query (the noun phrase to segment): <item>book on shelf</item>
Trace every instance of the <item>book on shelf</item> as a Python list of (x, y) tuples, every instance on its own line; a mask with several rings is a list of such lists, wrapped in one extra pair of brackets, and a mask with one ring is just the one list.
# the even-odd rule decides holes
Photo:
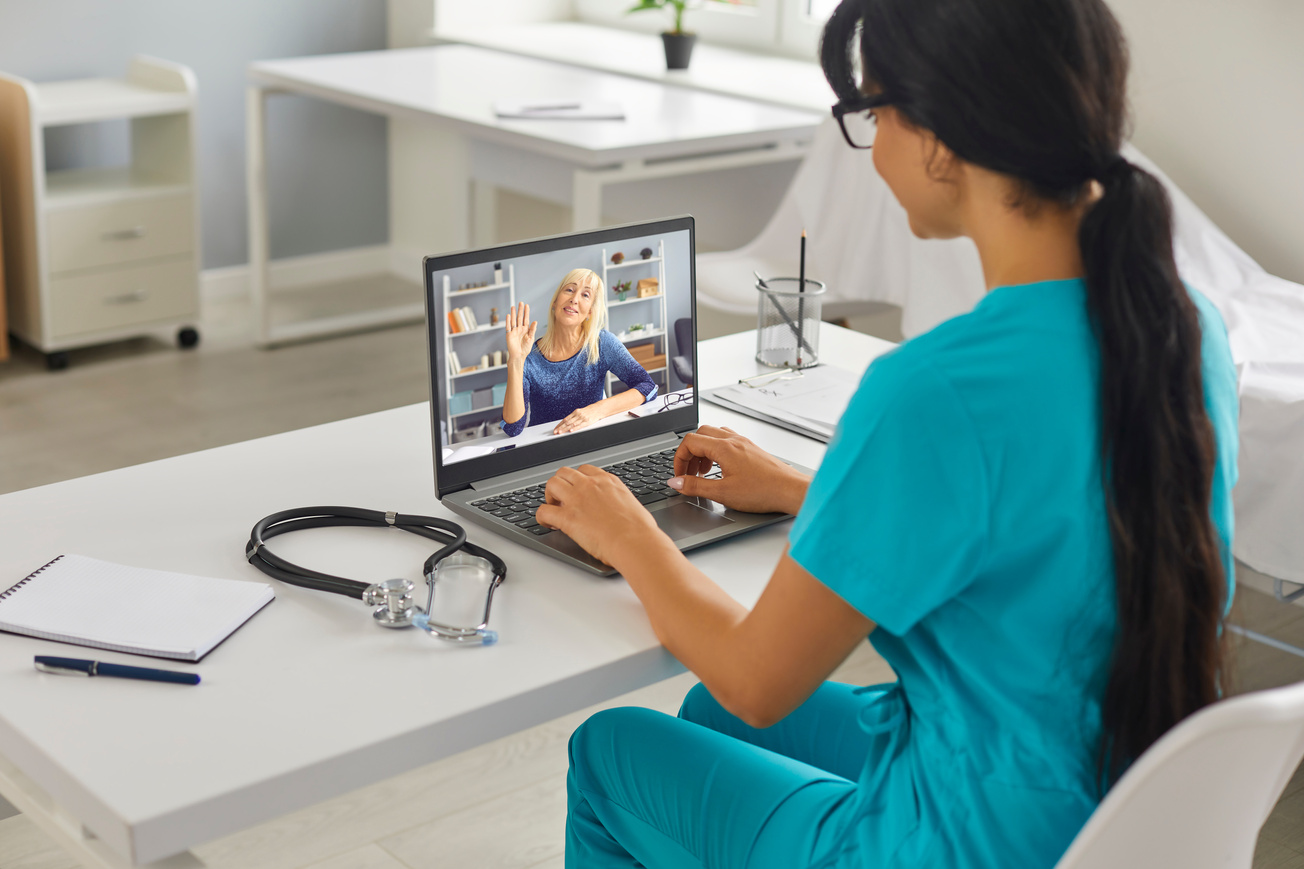
[(451, 318), (455, 319), (458, 326), (457, 332), (464, 332), (475, 331), (480, 327), (471, 308), (464, 306), (453, 310), (450, 314)]
[(456, 372), (460, 372), (462, 368), (460, 361), (455, 351), (449, 350), (448, 363), (449, 370)]
[(447, 314), (450, 331), (453, 335), (462, 331), (455, 310), (450, 310)]

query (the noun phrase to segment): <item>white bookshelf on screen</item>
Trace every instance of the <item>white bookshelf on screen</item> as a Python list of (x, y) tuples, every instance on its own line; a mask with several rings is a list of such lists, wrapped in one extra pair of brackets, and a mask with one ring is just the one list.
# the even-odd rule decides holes
[[(514, 264), (507, 264), (500, 280), (488, 281), (484, 285), (455, 290), (448, 275), (442, 277), (443, 317), (442, 327), (445, 344), (445, 397), (450, 443), (455, 442), (458, 429), (481, 423), (492, 424), (501, 418), (502, 400), (491, 400), (487, 406), (467, 408), (464, 394), (505, 385), (507, 377), (505, 329), (506, 312), (515, 304)], [(477, 324), (472, 330), (454, 331), (448, 313), (467, 306), (471, 308)], [(494, 349), (503, 353), (503, 363), (494, 366), (492, 356)], [(499, 323), (491, 324), (491, 310), (498, 307)], [(480, 368), (480, 360), (483, 355), (490, 356), (490, 364)], [(466, 340), (496, 332), (497, 336)], [(456, 358), (462, 370), (455, 370), (453, 362)]]
[[(0, 188), (5, 191), (3, 208), (10, 330), (24, 342), (45, 353), (50, 369), (65, 368), (69, 349), (175, 328), (179, 345), (190, 348), (197, 343), (199, 246), (195, 129), (196, 81), (188, 67), (139, 55), (131, 61), (125, 79), (100, 78), (38, 83), (0, 72)], [(122, 120), (130, 124), (130, 162), (125, 165), (52, 171), (46, 166), (45, 131), (51, 128)]]
[[(627, 346), (633, 344), (653, 343), (664, 361), (662, 365), (646, 369), (656, 382), (661, 393), (668, 392), (669, 335), (670, 325), (667, 320), (665, 254), (663, 240), (658, 242), (654, 255), (647, 259), (627, 257), (620, 263), (612, 263), (606, 247), (602, 250), (603, 272), (603, 283), (608, 296), (609, 319), (612, 311), (634, 311), (642, 324), (651, 323), (651, 328), (618, 334), (618, 339)], [(636, 287), (638, 279), (656, 276), (659, 291), (654, 295), (637, 298), (634, 288), (628, 292), (633, 296), (620, 301), (613, 290), (610, 276), (614, 271), (618, 280), (629, 280)], [(609, 371), (606, 376), (606, 394), (611, 396), (618, 379)]]

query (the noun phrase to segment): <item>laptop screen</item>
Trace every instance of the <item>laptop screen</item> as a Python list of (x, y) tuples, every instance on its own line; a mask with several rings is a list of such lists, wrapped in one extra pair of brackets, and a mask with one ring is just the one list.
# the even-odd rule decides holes
[(435, 467), (439, 497), (478, 480), (659, 433), (690, 429), (696, 426), (693, 220), (687, 217), (573, 234), (439, 257), (425, 261)]

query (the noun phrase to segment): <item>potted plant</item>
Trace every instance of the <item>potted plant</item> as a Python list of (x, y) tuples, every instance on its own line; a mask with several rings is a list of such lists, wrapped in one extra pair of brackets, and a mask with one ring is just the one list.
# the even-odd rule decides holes
[(618, 301), (623, 302), (626, 300), (626, 296), (631, 288), (631, 283), (630, 279), (625, 281), (616, 283), (613, 288), (617, 295)]
[[(674, 17), (674, 30), (661, 33), (665, 51), (667, 70), (682, 70), (688, 68), (692, 50), (696, 40), (696, 34), (683, 30), (683, 17), (690, 0), (640, 0), (636, 5), (627, 10), (627, 14), (639, 11), (659, 9), (671, 9)], [(723, 2), (736, 4), (739, 0), (713, 0), (713, 2)]]

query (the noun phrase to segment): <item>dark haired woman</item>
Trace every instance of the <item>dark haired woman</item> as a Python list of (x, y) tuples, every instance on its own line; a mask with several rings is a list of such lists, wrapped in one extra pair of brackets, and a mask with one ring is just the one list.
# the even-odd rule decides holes
[[(1231, 490), (1235, 476), (1237, 395), (1225, 331), (1211, 304), (1181, 284), (1173, 260), (1168, 201), (1158, 180), (1122, 159), (1127, 58), (1120, 29), (1102, 0), (844, 0), (827, 25), (821, 56), (851, 145), (866, 146), (867, 125), (877, 122), (874, 162), (921, 237), (969, 236), (978, 247), (990, 292), (978, 306), (876, 361), (867, 372), (814, 479), (808, 483), (731, 431), (705, 428), (683, 440), (671, 485), (744, 509), (796, 512), (789, 546), (755, 608), (746, 611), (688, 563), (619, 481), (590, 466), (558, 472), (537, 515), (625, 574), (664, 645), (700, 678), (676, 718), (641, 709), (613, 709), (591, 717), (571, 738), (567, 866), (1051, 867), (1125, 768), (1177, 721), (1219, 698), (1223, 668), (1220, 625), (1231, 593)], [(822, 681), (867, 634), (900, 681), (862, 689)], [(724, 472), (720, 481), (698, 479), (714, 460)]]

